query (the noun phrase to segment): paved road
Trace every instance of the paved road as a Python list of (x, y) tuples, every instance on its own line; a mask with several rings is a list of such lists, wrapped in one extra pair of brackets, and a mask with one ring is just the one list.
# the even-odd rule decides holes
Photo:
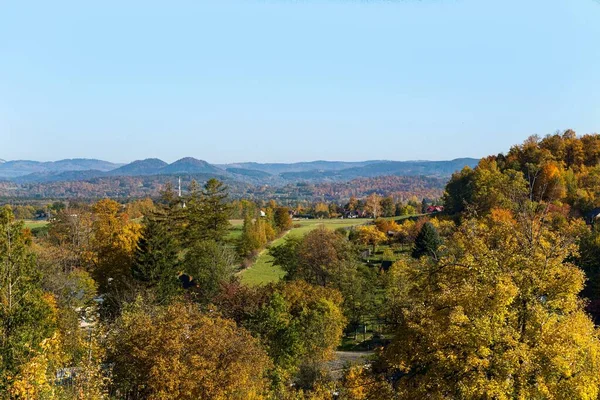
[(369, 364), (369, 357), (373, 356), (376, 353), (372, 351), (336, 351), (334, 359), (326, 364), (334, 379), (341, 379), (344, 368), (347, 365), (364, 365)]

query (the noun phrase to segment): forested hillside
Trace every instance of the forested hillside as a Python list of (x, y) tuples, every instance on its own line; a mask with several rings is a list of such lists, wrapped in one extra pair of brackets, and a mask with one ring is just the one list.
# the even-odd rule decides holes
[(549, 135), (543, 138), (532, 136), (522, 144), (513, 146), (506, 155), (502, 154), (485, 158), (473, 169), (467, 167), (453, 175), (447, 189), (445, 200), (447, 211), (454, 213), (462, 212), (466, 209), (487, 213), (495, 207), (510, 207), (514, 198), (525, 192), (532, 201), (542, 201), (550, 206), (563, 207), (566, 215), (582, 216), (600, 206), (600, 135), (590, 134), (577, 137), (574, 131), (568, 130), (560, 134)]
[(54, 162), (43, 162), (24, 160), (4, 161), (0, 162), (0, 178), (14, 178), (31, 174), (39, 174), (42, 176), (45, 174), (57, 173), (71, 171), (83, 171), (94, 170), (100, 172), (109, 171), (119, 167), (121, 165), (100, 160), (86, 159), (68, 159)]
[[(316, 200), (341, 201), (346, 200), (353, 196), (365, 196), (373, 192), (383, 195), (390, 195), (407, 198), (414, 195), (420, 198), (437, 198), (441, 196), (447, 179), (432, 177), (413, 176), (401, 177), (393, 176), (357, 179), (345, 182), (317, 183), (301, 183), (276, 186), (245, 183), (236, 179), (219, 176), (230, 188), (230, 193), (233, 198), (272, 199), (295, 202), (301, 200), (312, 201)], [(158, 175), (127, 177), (115, 177), (93, 178), (88, 180), (64, 181), (41, 183), (28, 183), (0, 182), (0, 198), (15, 199), (80, 199), (85, 200), (107, 197), (122, 200), (131, 198), (158, 197), (160, 193), (168, 184), (177, 185), (180, 177), (185, 191), (193, 179), (203, 183), (215, 176), (211, 174), (182, 174), (180, 175)]]

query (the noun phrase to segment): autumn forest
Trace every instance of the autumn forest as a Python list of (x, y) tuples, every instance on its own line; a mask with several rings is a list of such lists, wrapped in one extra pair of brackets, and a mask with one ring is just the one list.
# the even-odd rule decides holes
[(387, 400), (414, 399), (599, 399), (600, 387), (600, 136), (567, 130), (543, 137), (533, 136), (504, 153), (481, 158), (476, 166), (462, 166), (450, 176), (386, 174), (268, 186), (198, 175), (185, 180), (180, 191), (176, 174), (148, 177), (99, 177), (89, 181), (32, 183), (26, 184), (0, 183), (3, 204), (0, 210), (0, 399), (125, 399)]

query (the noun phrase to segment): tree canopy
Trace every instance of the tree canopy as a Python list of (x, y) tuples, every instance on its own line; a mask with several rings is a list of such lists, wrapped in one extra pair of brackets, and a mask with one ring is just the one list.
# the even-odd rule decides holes
[(444, 398), (570, 398), (593, 399), (597, 397), (600, 362), (598, 337), (592, 321), (584, 312), (578, 294), (582, 289), (585, 278), (582, 271), (564, 260), (575, 252), (574, 233), (581, 227), (575, 223), (560, 231), (553, 230), (545, 223), (542, 215), (514, 215), (504, 212), (494, 212), (487, 220), (466, 220), (449, 242), (447, 252), (437, 260), (425, 258), (418, 264), (398, 264), (394, 267), (403, 289), (394, 291), (400, 310), (396, 340), (386, 351), (386, 359), (402, 372), (398, 384), (401, 398), (427, 397)]

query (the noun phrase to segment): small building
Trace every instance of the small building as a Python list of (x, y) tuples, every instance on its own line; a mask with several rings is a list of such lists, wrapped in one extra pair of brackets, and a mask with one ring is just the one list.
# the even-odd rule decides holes
[(437, 213), (445, 211), (443, 206), (435, 206), (431, 205), (426, 208), (426, 213)]

